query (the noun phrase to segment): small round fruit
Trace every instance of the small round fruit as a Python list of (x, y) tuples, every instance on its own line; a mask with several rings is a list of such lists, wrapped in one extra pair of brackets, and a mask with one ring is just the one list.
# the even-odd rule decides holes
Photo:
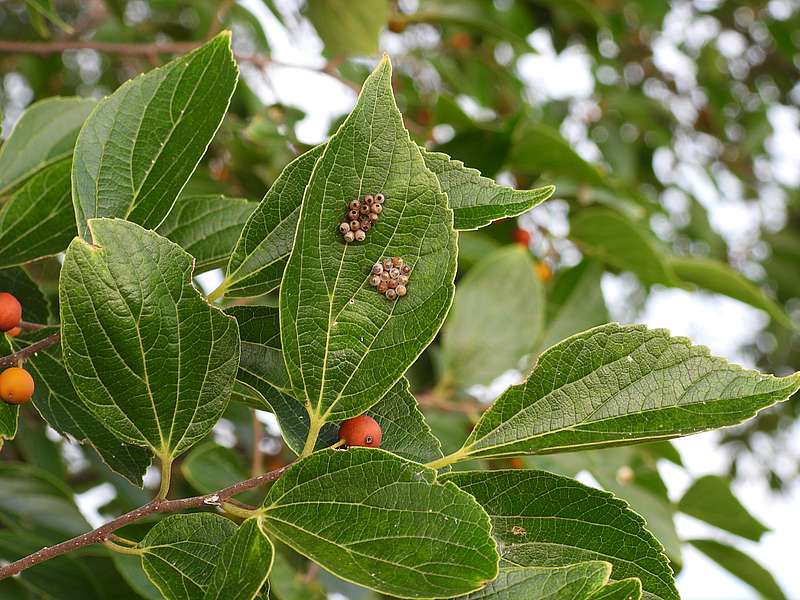
[(351, 210), (359, 210), (360, 206), (360, 202), (358, 200), (354, 200), (349, 203), (348, 208)]
[(389, 289), (386, 291), (386, 295), (387, 299), (391, 300), (395, 300), (397, 298), (397, 294), (395, 289)]
[(381, 262), (376, 262), (372, 267), (372, 268), (371, 272), (376, 275), (380, 275), (384, 271), (383, 266)]
[(34, 389), (34, 382), (32, 377), (25, 369), (18, 367), (11, 367), (0, 373), (0, 399), (10, 404), (23, 404), (31, 399)]
[(350, 221), (349, 225), (352, 232), (353, 231), (354, 232), (360, 229), (360, 223), (358, 220), (354, 219), (354, 220)]
[(348, 222), (344, 222), (340, 224), (339, 229), (342, 234), (344, 234), (350, 231), (350, 226)]
[(358, 219), (360, 213), (359, 213), (358, 209), (354, 209), (347, 212), (347, 218), (351, 221)]
[(380, 447), (382, 436), (382, 431), (380, 425), (371, 417), (367, 415), (363, 415), (342, 421), (338, 436), (339, 440), (343, 440), (348, 447), (360, 446), (376, 448)]
[(376, 203), (377, 204), (373, 204), (371, 208), (371, 212), (374, 214), (380, 214), (382, 211), (382, 207), (381, 205)]
[(381, 204), (384, 202), (385, 198), (383, 194), (380, 193), (375, 195), (375, 203), (377, 204)]
[(380, 275), (372, 275), (369, 279), (369, 283), (371, 286), (376, 287), (380, 284), (381, 280)]
[(405, 285), (399, 283), (395, 289), (395, 291), (399, 297), (405, 296), (407, 292)]
[(22, 318), (22, 307), (16, 297), (9, 293), (5, 292), (0, 292), (0, 331), (7, 331), (18, 326)]
[(349, 243), (354, 241), (355, 237), (354, 232), (350, 231), (348, 231), (348, 232), (344, 234), (343, 238), (345, 242)]
[(18, 326), (7, 331), (6, 334), (11, 337), (15, 337), (19, 335), (22, 331), (22, 327)]

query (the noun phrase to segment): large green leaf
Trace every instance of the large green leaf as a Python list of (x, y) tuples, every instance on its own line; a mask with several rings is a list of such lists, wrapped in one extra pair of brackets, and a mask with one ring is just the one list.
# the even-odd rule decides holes
[(558, 452), (671, 438), (739, 423), (753, 416), (760, 410), (790, 397), (800, 386), (800, 372), (786, 377), (777, 377), (743, 369), (720, 358), (711, 356), (706, 347), (694, 346), (684, 337), (672, 337), (663, 329), (648, 330), (645, 326), (608, 324), (571, 337), (544, 352), (526, 382), (509, 388), (482, 417), (470, 435), (458, 457), (489, 457)]
[(250, 518), (240, 525), (234, 534), (228, 538), (219, 550), (219, 557), (202, 600), (251, 600), (257, 596), (263, 587), (271, 569), (274, 555), (273, 547), (256, 518)]
[(223, 290), (230, 296), (254, 296), (266, 293), (276, 288), (280, 282), (293, 242), (304, 191), (317, 161), (325, 149), (325, 145), (319, 145), (296, 159), (286, 166), (247, 221), (228, 263)]
[(482, 227), (497, 219), (516, 216), (547, 200), (556, 189), (552, 185), (530, 190), (516, 190), (510, 187), (497, 184), (494, 180), (481, 176), (479, 171), (464, 166), (462, 162), (450, 158), (447, 154), (422, 150), (426, 166), (438, 177), (442, 191), (447, 194), (449, 207), (453, 210), (455, 228), (461, 230), (470, 230)]
[(227, 405), (239, 358), (239, 339), (236, 321), (205, 302), (191, 285), (192, 258), (176, 244), (131, 222), (98, 218), (90, 222), (93, 246), (78, 238), (69, 246), (61, 273), (60, 302), (65, 365), (79, 397), (112, 432), (125, 442), (148, 447), (166, 461), (181, 453), (209, 432)]
[(759, 541), (762, 535), (771, 530), (754, 517), (750, 513), (741, 503), (731, 490), (729, 481), (719, 476), (708, 475), (695, 480), (678, 503), (678, 509), (683, 513), (704, 521), (710, 524), (750, 540)]
[(733, 547), (711, 539), (695, 539), (688, 542), (722, 567), (752, 587), (768, 600), (786, 600), (786, 596), (770, 572), (748, 555)]
[(158, 228), (157, 232), (178, 244), (195, 258), (195, 272), (201, 272), (224, 265), (238, 240), (243, 226), (257, 204), (241, 198), (231, 198), (217, 194), (211, 195), (182, 196)]
[(787, 327), (792, 327), (792, 321), (778, 304), (770, 298), (755, 284), (749, 280), (743, 275), (726, 264), (712, 259), (688, 257), (670, 259), (670, 267), (681, 280), (696, 285), (700, 288), (731, 297), (765, 311), (776, 321)]
[(508, 370), (520, 368), (520, 360), (533, 351), (542, 329), (545, 311), (544, 293), (528, 251), (516, 244), (497, 251), (485, 258), (460, 281), (451, 312), (443, 329), (442, 352), (443, 379), (449, 384), (461, 389), (478, 384), (487, 385)]
[(363, 0), (355, 3), (348, 0), (309, 0), (306, 13), (325, 45), (325, 51), (328, 56), (373, 55), (378, 52), (378, 38), (389, 17), (389, 0)]
[(81, 126), (95, 105), (95, 101), (91, 99), (54, 97), (42, 100), (31, 105), (22, 115), (0, 150), (0, 196), (4, 195), (42, 168), (71, 154)]
[(659, 250), (643, 225), (635, 223), (620, 213), (608, 208), (593, 207), (579, 210), (570, 220), (570, 237), (585, 254), (592, 256), (620, 270), (633, 272), (646, 284), (660, 283), (666, 285), (674, 285), (678, 282), (665, 255)]
[(641, 583), (638, 579), (631, 578), (611, 583), (592, 594), (589, 600), (639, 600), (642, 596), (642, 588)]
[[(426, 168), (418, 147), (409, 138), (391, 92), (391, 65), (386, 57), (368, 78), (353, 111), (330, 140), (316, 166), (305, 193), (293, 249), (285, 271), (280, 290), (281, 337), (285, 359), (295, 395), (310, 407), (316, 422), (354, 416), (369, 408), (388, 391), (434, 337), (445, 317), (453, 297), (456, 262), (456, 235), (452, 227), (452, 214), (435, 176)], [(348, 201), (363, 194), (380, 192), (387, 197), (381, 218), (362, 244), (344, 244), (337, 229)], [(392, 303), (368, 284), (371, 265), (385, 256), (400, 256), (414, 269), (406, 296)]]
[(464, 598), (464, 600), (587, 600), (595, 590), (600, 590), (608, 579), (611, 569), (610, 563), (599, 561), (589, 561), (561, 567), (511, 567), (502, 569), (497, 578), (482, 589)]
[(264, 527), (270, 533), (341, 578), (384, 593), (405, 597), (448, 597), (473, 591), (497, 575), (497, 553), (490, 535), (488, 518), (472, 497), (450, 484), (437, 484), (434, 470), (375, 449), (353, 448), (344, 451), (327, 450), (314, 453), (292, 466), (271, 488), (263, 508)]
[[(58, 345), (38, 352), (34, 360), (29, 361), (28, 366), (35, 381), (35, 388), (32, 401), (38, 411), (51, 427), (63, 435), (69, 435), (81, 442), (88, 442), (92, 444), (109, 467), (136, 485), (141, 487), (143, 474), (153, 458), (148, 449), (122, 442), (106, 428), (78, 397), (61, 360), (61, 350)], [(25, 339), (29, 342), (34, 342), (53, 332), (54, 328), (47, 328)]]
[(53, 255), (63, 251), (76, 233), (74, 215), (71, 202), (70, 177), (71, 159), (64, 159), (46, 167), (28, 179), (0, 209), (0, 268), (17, 265), (46, 256)]
[(442, 480), (452, 482), (476, 498), (492, 519), (492, 531), (504, 562), (521, 566), (562, 566), (586, 560), (605, 560), (613, 565), (612, 578), (616, 580), (632, 577), (639, 578), (649, 598), (675, 600), (679, 598), (668, 561), (658, 540), (646, 530), (644, 520), (623, 502), (606, 492), (583, 485), (574, 480), (542, 471), (503, 470), (475, 472), (455, 472), (441, 476)]
[(126, 83), (98, 104), (82, 128), (76, 143), (72, 176), (73, 201), (80, 235), (88, 240), (88, 220), (97, 217), (122, 217), (148, 228), (156, 228), (171, 209), (179, 193), (194, 170), (219, 126), (226, 111), (238, 77), (238, 71), (231, 52), (229, 32), (223, 32), (205, 45), (192, 52)]
[(142, 554), (142, 565), (149, 579), (161, 592), (166, 600), (197, 600), (203, 598), (221, 554), (221, 549), (236, 530), (235, 523), (221, 516), (210, 513), (196, 513), (184, 515), (175, 515), (167, 517), (157, 523), (139, 544)]
[(599, 262), (586, 260), (576, 266), (560, 272), (554, 281), (551, 289), (548, 294), (548, 305), (547, 326), (539, 345), (540, 349), (546, 349), (572, 335), (606, 323), (610, 320), (601, 287), (601, 280), (605, 270)]
[[(0, 450), (3, 446), (4, 440), (8, 439), (12, 439), (16, 436), (18, 425), (19, 406), (10, 404), (0, 401)], [(14, 350), (7, 336), (3, 335), (0, 338), (0, 356), (5, 356), (11, 354)]]

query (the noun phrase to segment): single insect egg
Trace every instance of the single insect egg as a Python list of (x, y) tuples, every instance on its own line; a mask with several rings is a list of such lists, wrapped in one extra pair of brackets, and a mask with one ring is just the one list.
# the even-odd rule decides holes
[(403, 265), (401, 268), (401, 270), (402, 274), (407, 275), (411, 272), (412, 268), (408, 265)]
[(349, 224), (350, 226), (351, 231), (356, 231), (360, 229), (360, 223), (358, 220), (354, 219), (355, 220), (351, 220)]
[(370, 208), (369, 206), (365, 204), (366, 205), (362, 205), (359, 210), (360, 214), (365, 215), (369, 214), (370, 212)]
[(348, 447), (357, 446), (362, 446), (376, 448), (380, 447), (382, 436), (382, 431), (380, 425), (371, 417), (367, 415), (360, 415), (360, 416), (345, 420), (341, 423), (338, 434), (338, 439), (344, 441)]
[(407, 291), (406, 287), (402, 284), (398, 284), (395, 290), (398, 296), (401, 297), (406, 295)]
[(388, 289), (385, 294), (388, 300), (394, 300), (397, 298), (397, 294), (395, 289)]
[(358, 209), (353, 209), (349, 211), (348, 210), (347, 217), (348, 219), (352, 221), (352, 220), (357, 219), (360, 213), (359, 213)]
[(381, 193), (379, 193), (375, 195), (375, 203), (377, 204), (381, 204), (384, 202), (385, 198), (383, 194)]
[(339, 227), (340, 233), (344, 234), (350, 231), (350, 227), (348, 222), (342, 222)]
[(397, 256), (392, 258), (393, 265), (396, 267), (400, 267), (402, 266), (404, 262), (402, 258)]
[(380, 275), (381, 280), (384, 281), (389, 281), (390, 277), (389, 273), (387, 271), (383, 271)]
[(391, 280), (392, 279), (397, 279), (400, 275), (400, 270), (397, 268), (392, 268), (389, 272)]
[(355, 232), (349, 231), (343, 235), (343, 238), (345, 242), (349, 243), (354, 241), (355, 237), (354, 233)]
[(355, 240), (361, 242), (359, 241), (364, 241), (366, 237), (366, 233), (361, 229), (360, 229), (355, 232)]
[(375, 201), (373, 196), (371, 195), (366, 195), (364, 200), (367, 205), (369, 206), (373, 205)]
[(397, 280), (399, 284), (403, 285), (407, 284), (409, 280), (408, 276), (402, 275), (400, 275), (397, 279)]
[(373, 265), (371, 270), (373, 274), (379, 275), (384, 271), (382, 263), (378, 262)]
[(357, 200), (353, 200), (348, 204), (348, 208), (351, 210), (358, 210), (360, 207), (360, 202)]
[(379, 215), (375, 213), (370, 213), (368, 217), (370, 218), (368, 219), (374, 223), (378, 221), (379, 219)]
[(384, 270), (389, 271), (393, 266), (391, 259), (387, 259), (389, 258), (383, 260), (383, 264)]
[(392, 279), (390, 279), (387, 283), (387, 285), (389, 289), (393, 289), (397, 287), (398, 283), (396, 280)]
[(382, 211), (382, 206), (379, 204), (373, 204), (370, 209), (373, 214), (380, 214)]
[(369, 279), (369, 284), (374, 287), (377, 287), (381, 281), (380, 276), (381, 275), (372, 275)]
[(369, 220), (364, 220), (360, 222), (360, 227), (364, 232), (368, 232), (371, 228), (371, 224)]
[(382, 281), (377, 285), (377, 290), (380, 294), (384, 294), (388, 290), (388, 286), (386, 281)]

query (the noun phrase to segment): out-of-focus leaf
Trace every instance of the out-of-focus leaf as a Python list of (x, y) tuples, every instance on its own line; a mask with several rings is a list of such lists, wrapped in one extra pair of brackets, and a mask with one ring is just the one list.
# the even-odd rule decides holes
[(480, 590), (461, 599), (466, 600), (586, 600), (593, 597), (593, 592), (600, 590), (607, 581), (611, 571), (611, 564), (607, 562), (591, 561), (560, 567), (510, 567), (502, 569), (496, 579)]
[(389, 17), (389, 0), (361, 0), (355, 3), (348, 0), (307, 0), (306, 13), (325, 45), (325, 53), (329, 56), (375, 55), (378, 50), (378, 37)]

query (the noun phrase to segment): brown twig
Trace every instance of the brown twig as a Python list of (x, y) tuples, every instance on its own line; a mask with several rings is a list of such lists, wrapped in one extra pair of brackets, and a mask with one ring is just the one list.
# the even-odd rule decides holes
[(211, 494), (175, 500), (163, 500), (155, 499), (149, 503), (125, 514), (91, 531), (53, 546), (45, 548), (0, 568), (0, 580), (13, 576), (33, 566), (80, 548), (109, 540), (114, 532), (151, 514), (182, 511), (187, 509), (211, 506), (219, 506), (222, 502), (239, 493), (277, 479), (290, 465), (238, 483)]
[(4, 357), (0, 357), (0, 368), (15, 366), (21, 360), (25, 360), (39, 351), (59, 343), (61, 338), (61, 333), (58, 331), (46, 337), (15, 353)]
[(263, 439), (263, 427), (258, 419), (256, 411), (251, 409), (253, 437), (253, 445), (251, 465), (251, 477), (254, 477), (262, 473), (263, 467), (263, 454), (261, 450), (261, 443)]
[(234, 0), (222, 0), (219, 5), (213, 16), (206, 35), (206, 39), (211, 39), (221, 30), (224, 17), (231, 7)]

